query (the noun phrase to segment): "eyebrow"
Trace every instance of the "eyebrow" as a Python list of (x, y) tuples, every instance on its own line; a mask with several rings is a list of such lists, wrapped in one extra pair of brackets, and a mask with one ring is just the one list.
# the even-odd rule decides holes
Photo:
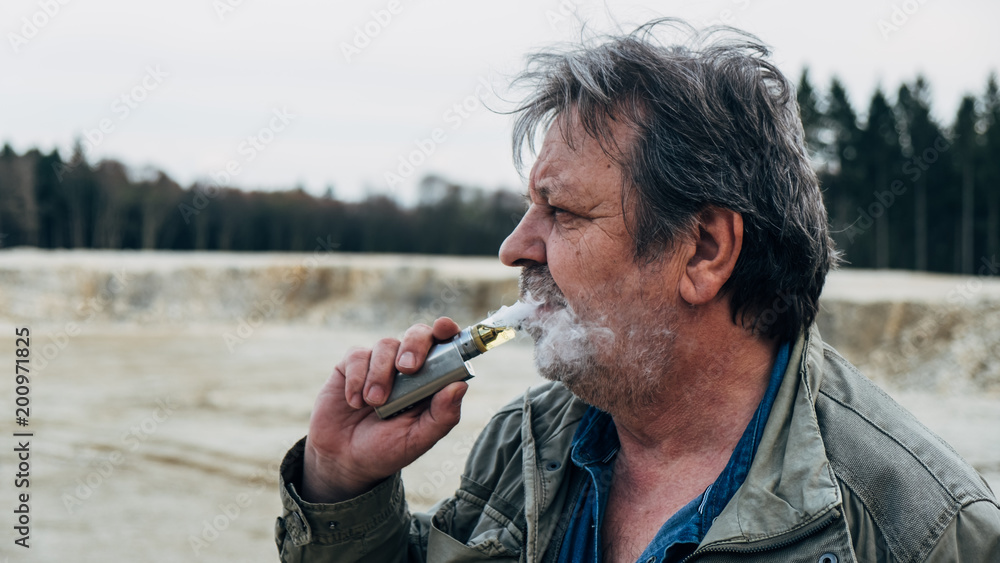
[(557, 195), (564, 191), (564, 185), (557, 179), (553, 178), (546, 181), (546, 185), (540, 186), (536, 186), (534, 190), (541, 199), (548, 201), (553, 195)]

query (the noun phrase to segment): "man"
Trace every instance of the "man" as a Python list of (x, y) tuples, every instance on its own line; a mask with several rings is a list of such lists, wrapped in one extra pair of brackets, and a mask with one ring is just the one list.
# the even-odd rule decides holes
[(515, 153), (541, 129), (548, 129), (529, 177), (529, 210), (499, 252), (505, 265), (522, 267), (522, 297), (540, 305), (527, 328), (536, 341), (536, 367), (552, 382), (533, 389), (494, 416), (470, 454), (460, 489), (425, 516), (407, 512), (398, 471), (424, 453), (457, 423), (466, 383), (452, 383), (419, 408), (385, 422), (371, 408), (384, 402), (396, 368), (406, 375), (419, 368), (432, 342), (449, 338), (460, 328), (448, 319), (410, 328), (401, 341), (384, 339), (372, 349), (350, 351), (318, 395), (307, 438), (291, 450), (282, 467), (283, 516), (277, 522), (278, 546), (284, 561), (609, 561), (1000, 561), (1000, 506), (977, 472), (821, 341), (813, 324), (825, 275), (836, 260), (816, 179), (810, 168), (792, 88), (752, 37), (721, 38), (696, 34), (683, 46), (661, 46), (652, 31), (680, 24), (660, 21), (598, 44), (534, 56), (523, 77), (535, 91), (519, 110), (514, 132)]

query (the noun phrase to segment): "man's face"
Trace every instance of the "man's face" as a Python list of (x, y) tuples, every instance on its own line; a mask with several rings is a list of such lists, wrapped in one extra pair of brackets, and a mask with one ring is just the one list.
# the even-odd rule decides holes
[[(550, 128), (529, 178), (530, 206), (521, 222), (500, 248), (500, 260), (508, 266), (522, 266), (522, 293), (543, 306), (527, 328), (536, 341), (536, 363), (543, 376), (560, 380), (581, 399), (610, 412), (622, 408), (642, 408), (644, 398), (650, 400), (662, 383), (662, 370), (670, 355), (674, 326), (678, 268), (667, 257), (645, 266), (635, 262), (621, 202), (622, 171), (578, 125), (561, 116)], [(573, 148), (564, 141), (561, 127), (573, 127)], [(631, 141), (624, 128), (617, 135), (620, 144)]]

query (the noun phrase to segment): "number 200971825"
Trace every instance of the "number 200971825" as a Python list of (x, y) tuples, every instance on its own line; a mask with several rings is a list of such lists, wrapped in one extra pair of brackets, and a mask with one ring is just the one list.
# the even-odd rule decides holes
[(29, 371), (30, 349), (30, 330), (26, 327), (15, 329), (15, 364), (14, 368), (15, 388), (15, 418), (18, 426), (27, 426), (30, 415), (30, 386)]

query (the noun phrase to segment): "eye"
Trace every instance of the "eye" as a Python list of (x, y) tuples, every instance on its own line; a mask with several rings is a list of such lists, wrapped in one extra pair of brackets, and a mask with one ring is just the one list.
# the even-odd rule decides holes
[(576, 213), (559, 207), (554, 207), (550, 206), (551, 219), (555, 225), (562, 229), (575, 229), (581, 226), (582, 222), (586, 220)]
[(552, 215), (555, 221), (562, 223), (567, 225), (572, 223), (576, 220), (578, 216), (571, 212), (561, 208), (557, 207), (551, 207)]
[(574, 215), (572, 212), (552, 204), (546, 204), (551, 214), (557, 217), (569, 217)]

